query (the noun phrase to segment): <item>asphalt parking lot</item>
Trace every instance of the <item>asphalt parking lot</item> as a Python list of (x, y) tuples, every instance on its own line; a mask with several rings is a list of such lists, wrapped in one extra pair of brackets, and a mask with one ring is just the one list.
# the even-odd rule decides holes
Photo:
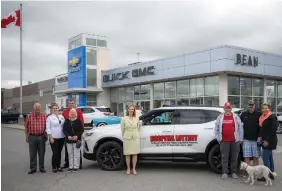
[[(99, 166), (94, 161), (83, 160), (83, 169), (76, 173), (69, 173), (65, 172), (55, 174), (51, 172), (51, 153), (50, 145), (46, 145), (46, 167), (47, 173), (43, 174), (39, 173), (28, 175), (29, 165), (29, 161), (28, 146), (25, 142), (24, 132), (21, 130), (7, 128), (2, 124), (2, 153), (2, 159), (1, 163), (2, 177), (1, 188), (5, 191), (56, 191), (60, 190), (65, 191), (86, 191), (90, 190), (113, 191), (178, 191), (188, 190), (209, 191), (222, 191), (237, 190), (250, 191), (281, 190), (282, 182), (282, 141), (279, 142), (279, 147), (275, 155), (275, 159), (276, 171), (278, 175), (273, 183), (272, 187), (266, 188), (263, 182), (255, 182), (255, 186), (251, 186), (245, 183), (246, 178), (241, 177), (237, 180), (229, 179), (225, 181), (221, 180), (220, 176), (209, 171), (207, 166), (203, 164), (192, 163), (188, 164), (154, 163), (141, 163), (138, 167), (138, 175), (125, 175), (125, 171), (117, 171), (111, 172), (100, 170)], [(279, 139), (282, 140), (282, 135), (279, 135)]]

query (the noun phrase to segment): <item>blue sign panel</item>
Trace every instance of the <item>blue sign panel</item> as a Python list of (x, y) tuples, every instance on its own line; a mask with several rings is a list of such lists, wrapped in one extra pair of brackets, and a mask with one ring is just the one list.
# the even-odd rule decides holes
[(81, 46), (72, 50), (68, 51), (68, 88), (86, 88), (86, 48), (85, 46)]

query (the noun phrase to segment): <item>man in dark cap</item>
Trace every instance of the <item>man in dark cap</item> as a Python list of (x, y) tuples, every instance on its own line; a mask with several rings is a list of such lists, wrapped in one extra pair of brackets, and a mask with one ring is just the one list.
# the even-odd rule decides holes
[(259, 122), (259, 118), (261, 115), (261, 113), (255, 110), (255, 104), (253, 100), (248, 101), (248, 110), (242, 113), (240, 117), (243, 124), (244, 131), (243, 152), (244, 161), (248, 164), (250, 164), (250, 159), (253, 158), (253, 165), (256, 166), (259, 164), (260, 150), (257, 144), (257, 139), (260, 131)]

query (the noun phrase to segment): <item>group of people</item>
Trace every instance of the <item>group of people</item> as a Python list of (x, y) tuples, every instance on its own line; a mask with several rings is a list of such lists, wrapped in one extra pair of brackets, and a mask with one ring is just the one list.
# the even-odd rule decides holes
[[(230, 172), (233, 178), (238, 178), (237, 174), (238, 168), (238, 158), (240, 150), (240, 146), (242, 143), (244, 161), (250, 165), (250, 161), (253, 160), (253, 166), (258, 165), (260, 156), (262, 156), (264, 165), (274, 172), (274, 163), (272, 151), (276, 149), (278, 140), (276, 135), (277, 123), (277, 118), (270, 110), (270, 105), (266, 103), (262, 104), (262, 113), (256, 110), (254, 101), (249, 101), (248, 107), (248, 111), (243, 112), (240, 116), (232, 112), (232, 104), (228, 102), (224, 104), (224, 113), (218, 116), (215, 125), (215, 137), (220, 145), (222, 168), (222, 178), (227, 179)], [(61, 150), (65, 144), (65, 163), (64, 168), (69, 168), (68, 172), (76, 172), (81, 166), (82, 160), (80, 147), (81, 145), (81, 137), (84, 130), (84, 122), (82, 113), (79, 109), (75, 109), (75, 100), (69, 100), (69, 108), (65, 109), (61, 116), (58, 112), (58, 105), (52, 106), (52, 114), (48, 116), (40, 112), (40, 103), (34, 104), (34, 112), (27, 117), (25, 125), (26, 142), (29, 142), (30, 162), (30, 169), (29, 174), (35, 173), (37, 168), (37, 153), (39, 156), (39, 169), (42, 173), (46, 172), (44, 166), (45, 144), (47, 139), (49, 139), (53, 154), (52, 159), (52, 170), (54, 173), (63, 171), (61, 165)], [(131, 160), (132, 162), (132, 172), (135, 176), (137, 173), (136, 168), (137, 156), (140, 152), (140, 122), (136, 115), (136, 107), (133, 105), (129, 105), (126, 110), (126, 116), (121, 119), (121, 131), (123, 139), (123, 151), (126, 159), (127, 175), (131, 174)], [(258, 180), (265, 181), (264, 176)], [(270, 173), (269, 178), (275, 179)], [(229, 172), (229, 163), (231, 168)]]
[[(224, 113), (217, 118), (215, 125), (215, 136), (220, 145), (222, 168), (222, 178), (227, 179), (230, 172), (233, 179), (234, 178), (238, 178), (237, 174), (238, 166), (238, 158), (240, 150), (240, 144), (242, 144), (244, 161), (249, 165), (251, 160), (253, 160), (253, 165), (255, 166), (259, 165), (259, 158), (262, 157), (263, 163), (266, 166), (274, 173), (274, 163), (272, 151), (276, 149), (278, 140), (276, 132), (277, 128), (277, 118), (270, 110), (270, 105), (266, 103), (262, 104), (262, 112), (256, 110), (254, 101), (250, 100), (248, 104), (248, 110), (244, 112), (239, 116), (232, 112), (232, 104), (228, 102), (224, 106)], [(266, 178), (262, 177), (257, 179), (264, 182)], [(274, 179), (273, 175), (269, 173), (269, 178)], [(229, 162), (231, 167), (229, 171)]]
[[(46, 172), (44, 165), (46, 141), (49, 140), (52, 151), (52, 172), (56, 173), (59, 172), (63, 172), (63, 168), (68, 168), (68, 172), (77, 172), (77, 170), (82, 168), (81, 140), (81, 137), (84, 131), (84, 121), (82, 113), (79, 109), (75, 108), (75, 100), (68, 100), (69, 108), (65, 109), (62, 114), (63, 115), (59, 114), (59, 107), (55, 103), (52, 107), (52, 114), (46, 116), (45, 114), (41, 112), (41, 106), (38, 102), (34, 104), (34, 111), (29, 115), (27, 117), (25, 121), (25, 131), (26, 141), (29, 145), (30, 161), (30, 170), (27, 174), (34, 174), (37, 169), (37, 154), (39, 157), (39, 170), (42, 174)], [(61, 167), (61, 153), (64, 146), (65, 146), (65, 163), (63, 167)]]

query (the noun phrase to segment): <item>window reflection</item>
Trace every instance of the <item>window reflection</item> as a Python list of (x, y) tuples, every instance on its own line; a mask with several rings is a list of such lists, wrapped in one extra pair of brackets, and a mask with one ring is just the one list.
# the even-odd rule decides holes
[(177, 97), (189, 97), (189, 80), (179, 80), (181, 81), (177, 81)]
[(130, 101), (134, 100), (134, 87), (130, 86), (132, 87), (126, 87), (126, 100)]
[(240, 95), (240, 86), (239, 79), (240, 81), (239, 77), (233, 76), (228, 76), (228, 95)]
[(176, 82), (174, 81), (170, 82), (165, 82), (165, 98), (175, 98), (176, 88)]
[(212, 96), (219, 95), (219, 80), (218, 76), (213, 76), (211, 77), (207, 77), (204, 79), (205, 87), (205, 96)]
[(154, 99), (159, 99), (164, 97), (164, 83), (155, 83), (153, 87), (154, 91)]
[(150, 100), (150, 84), (146, 84), (148, 85), (141, 85), (140, 96), (140, 100)]
[(262, 79), (253, 79), (253, 96), (264, 96), (264, 80)]
[(140, 98), (140, 86), (134, 86), (134, 100), (139, 100)]
[(252, 78), (245, 78), (241, 77), (240, 80), (241, 91), (241, 95), (247, 95), (251, 96), (252, 94)]

